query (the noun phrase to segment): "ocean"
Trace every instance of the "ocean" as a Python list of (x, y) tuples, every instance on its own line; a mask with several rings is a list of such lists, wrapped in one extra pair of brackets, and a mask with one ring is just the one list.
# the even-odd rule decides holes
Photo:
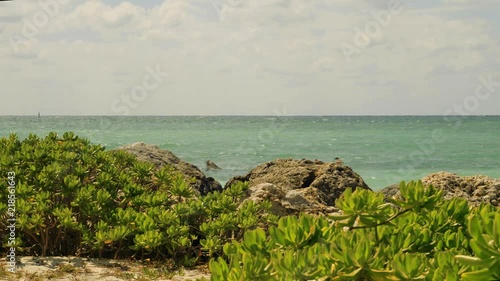
[[(180, 158), (197, 166), (203, 171), (223, 184), (232, 176), (245, 174), (254, 167), (264, 162), (279, 158), (289, 158), (334, 161), (335, 157), (339, 157), (365, 180), (372, 189), (377, 190), (400, 181), (418, 179), (432, 172), (445, 171), (465, 176), (481, 174), (500, 179), (500, 116), (310, 116), (161, 116), (92, 117), (44, 116), (39, 117), (15, 116), (0, 116), (0, 137), (8, 137), (10, 133), (15, 133), (24, 138), (33, 133), (43, 137), (52, 130), (59, 133), (70, 131), (110, 149), (129, 143), (138, 142), (152, 143), (171, 151)], [(210, 159), (223, 169), (215, 171), (205, 171), (205, 161)]]

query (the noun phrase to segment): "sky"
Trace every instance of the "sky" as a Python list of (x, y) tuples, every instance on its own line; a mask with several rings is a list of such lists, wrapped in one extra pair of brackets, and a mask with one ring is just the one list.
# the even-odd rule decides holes
[(18, 0), (0, 3), (0, 115), (100, 115), (405, 115), (500, 115), (500, 1), (496, 0), (262, 0), (85, 0)]

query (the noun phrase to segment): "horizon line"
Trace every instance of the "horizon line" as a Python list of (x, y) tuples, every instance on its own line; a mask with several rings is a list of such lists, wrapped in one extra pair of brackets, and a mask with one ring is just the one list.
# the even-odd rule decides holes
[(359, 115), (355, 114), (337, 115), (304, 115), (300, 114), (266, 115), (245, 115), (241, 114), (237, 115), (230, 114), (218, 115), (65, 115), (51, 114), (49, 115), (0, 115), (0, 117), (44, 117), (453, 117), (457, 116), (466, 117), (487, 117), (500, 116), (500, 114), (470, 114), (464, 115), (458, 114), (454, 115), (432, 114), (417, 114), (401, 115), (397, 114), (389, 115), (375, 115), (367, 114)]

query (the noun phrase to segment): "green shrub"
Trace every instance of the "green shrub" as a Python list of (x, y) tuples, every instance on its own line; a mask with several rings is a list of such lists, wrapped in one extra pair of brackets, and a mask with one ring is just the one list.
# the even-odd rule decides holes
[(342, 211), (342, 215), (328, 216), (301, 215), (278, 218), (268, 213), (270, 202), (256, 203), (244, 199), (248, 184), (239, 183), (222, 191), (199, 197), (183, 177), (168, 166), (158, 169), (122, 151), (106, 151), (104, 147), (95, 145), (70, 133), (64, 133), (62, 137), (53, 132), (43, 139), (32, 135), (21, 141), (16, 135), (0, 139), (0, 173), (4, 178), (0, 183), (0, 233), (4, 249), (9, 249), (7, 220), (11, 215), (8, 204), (12, 197), (8, 190), (10, 172), (15, 173), (16, 250), (23, 255), (71, 255), (109, 257), (132, 257), (161, 260), (174, 259), (180, 264), (187, 265), (210, 260), (209, 265), (213, 280), (484, 280), (500, 280), (500, 210), (486, 203), (472, 209), (464, 199), (457, 198), (447, 201), (442, 199), (442, 192), (418, 182), (402, 183), (400, 187), (402, 198), (385, 201), (383, 195), (362, 189), (348, 190), (335, 203)]
[(210, 261), (212, 280), (430, 280), (500, 280), (500, 210), (486, 204), (475, 208), (470, 208), (465, 200), (458, 198), (448, 201), (442, 200), (442, 193), (431, 186), (425, 186), (420, 182), (401, 183), (402, 200), (392, 199), (390, 203), (384, 203), (383, 195), (362, 189), (348, 190), (335, 202), (344, 214), (330, 217), (305, 215), (281, 218), (276, 226), (269, 227), (268, 234), (262, 229), (253, 230), (246, 233), (242, 242), (234, 241), (223, 246), (227, 258), (219, 257)]
[(72, 133), (64, 133), (62, 137), (53, 132), (43, 139), (32, 135), (21, 141), (14, 133), (8, 138), (0, 138), (0, 174), (6, 178), (0, 181), (0, 233), (4, 247), (9, 248), (6, 234), (8, 203), (8, 172), (14, 172), (16, 181), (16, 250), (25, 255), (77, 255), (107, 257), (174, 258), (184, 264), (192, 264), (201, 258), (216, 256), (221, 253), (222, 245), (233, 239), (241, 239), (245, 230), (261, 226), (274, 218), (266, 213), (269, 203), (257, 204), (248, 201), (241, 205), (247, 185), (240, 183), (223, 191), (200, 197), (185, 180), (183, 176), (173, 171), (171, 167), (157, 169), (150, 163), (140, 162), (133, 156), (122, 151), (106, 151), (102, 146), (90, 144), (88, 140), (82, 139)]

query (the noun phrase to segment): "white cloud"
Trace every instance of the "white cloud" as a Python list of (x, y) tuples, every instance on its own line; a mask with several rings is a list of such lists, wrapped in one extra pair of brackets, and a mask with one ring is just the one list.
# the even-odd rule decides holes
[[(80, 2), (72, 1), (52, 16), (47, 24), (38, 27), (32, 39), (14, 40), (17, 52), (11, 47), (12, 36), (23, 36), (23, 29), (34, 14), (44, 11), (33, 1), (16, 1), (0, 11), (0, 19), (8, 17), (2, 28), (0, 55), (5, 63), (0, 68), (0, 74), (6, 78), (3, 85), (15, 105), (4, 114), (17, 114), (38, 111), (35, 107), (43, 107), (52, 113), (58, 113), (60, 108), (80, 114), (114, 114), (110, 105), (114, 100), (130, 93), (134, 86), (141, 84), (147, 66), (160, 65), (172, 75), (132, 110), (132, 114), (272, 114), (272, 109), (287, 106), (291, 114), (339, 114), (388, 113), (395, 107), (377, 100), (401, 102), (425, 98), (431, 105), (434, 96), (441, 94), (440, 73), (445, 72), (463, 75), (500, 68), (499, 55), (499, 39), (492, 31), (495, 21), (470, 17), (453, 17), (440, 5), (418, 9), (403, 1), (404, 9), (400, 14), (392, 14), (389, 24), (370, 38), (370, 44), (352, 56), (349, 63), (339, 47), (343, 43), (355, 45), (356, 28), (362, 31), (374, 20), (373, 13), (387, 8), (385, 1), (353, 3), (349, 1), (248, 0), (239, 5), (221, 5), (214, 7), (205, 1), (170, 0), (149, 9), (126, 2), (116, 5), (107, 5), (98, 0)], [(437, 113), (424, 107), (408, 113)], [(442, 103), (428, 107), (434, 110), (447, 107)], [(445, 93), (451, 99), (460, 93)], [(9, 65), (22, 69), (16, 73)], [(489, 108), (486, 113), (499, 112)], [(40, 81), (50, 81), (45, 85)]]
[(499, 3), (495, 0), (443, 0), (444, 3), (459, 4), (485, 4), (494, 3), (498, 4)]

